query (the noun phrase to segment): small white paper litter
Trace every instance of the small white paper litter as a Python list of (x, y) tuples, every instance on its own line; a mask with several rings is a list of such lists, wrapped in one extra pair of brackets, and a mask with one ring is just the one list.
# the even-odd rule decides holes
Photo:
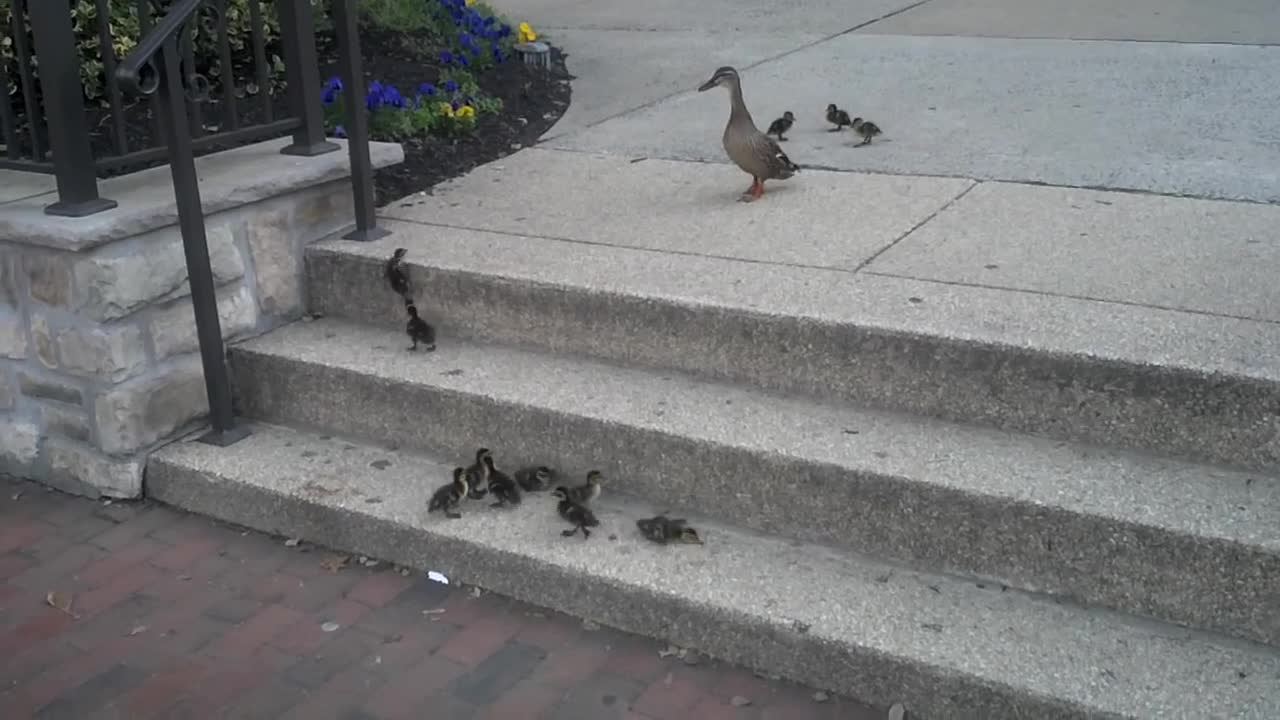
[(443, 574), (436, 571), (428, 571), (427, 574), (428, 579), (443, 584), (449, 584), (448, 578)]
[(340, 625), (335, 622), (330, 621), (322, 624), (321, 627), (322, 631), (329, 633), (335, 632), (339, 629)]
[(887, 716), (888, 720), (903, 720), (905, 713), (905, 709), (902, 703), (895, 703), (889, 710)]

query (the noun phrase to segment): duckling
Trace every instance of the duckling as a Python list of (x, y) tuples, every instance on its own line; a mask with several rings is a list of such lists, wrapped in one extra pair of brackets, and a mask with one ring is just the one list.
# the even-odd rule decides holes
[(581, 530), (585, 541), (590, 535), (588, 528), (599, 526), (599, 521), (589, 508), (571, 499), (571, 490), (561, 485), (553, 491), (553, 496), (558, 500), (557, 511), (562, 518), (575, 526), (573, 529), (562, 531), (562, 536), (571, 537)]
[(520, 489), (516, 482), (508, 475), (495, 467), (493, 458), (491, 453), (485, 452), (481, 458), (486, 470), (487, 480), (487, 491), (498, 501), (491, 504), (491, 507), (515, 506), (520, 504), (521, 500)]
[(474, 463), (465, 469), (466, 476), (471, 490), (469, 495), (470, 499), (482, 499), (488, 492), (487, 488), (489, 484), (489, 466), (485, 459), (492, 452), (487, 448), (482, 447), (476, 451)]
[(601, 472), (597, 470), (592, 470), (587, 473), (585, 484), (570, 488), (565, 488), (568, 495), (568, 499), (575, 503), (585, 505), (598, 498), (602, 490), (602, 483), (603, 477)]
[(776, 135), (779, 141), (787, 141), (783, 134), (790, 130), (794, 123), (794, 114), (790, 111), (785, 111), (783, 115), (772, 122), (769, 127), (765, 135)]
[(749, 189), (741, 195), (740, 201), (749, 202), (759, 199), (764, 194), (764, 182), (771, 179), (786, 180), (801, 170), (780, 148), (776, 141), (758, 130), (745, 104), (737, 71), (731, 67), (725, 66), (716, 70), (712, 77), (698, 88), (700, 92), (719, 86), (728, 87), (731, 104), (730, 116), (722, 137), (723, 146), (731, 160), (740, 168), (752, 176), (753, 182)]
[(409, 317), (406, 327), (406, 332), (412, 341), (412, 345), (408, 350), (417, 351), (419, 343), (423, 344), (427, 352), (432, 352), (436, 349), (435, 340), (435, 331), (434, 327), (421, 318), (416, 307), (411, 299), (406, 296), (405, 303)]
[(852, 127), (855, 133), (862, 137), (863, 141), (858, 145), (866, 145), (871, 143), (873, 137), (882, 134), (881, 129), (874, 123), (870, 121), (866, 121), (859, 117), (852, 120)]
[(440, 488), (434, 493), (429, 503), (428, 514), (437, 510), (442, 510), (447, 518), (458, 519), (462, 517), (460, 512), (456, 509), (462, 500), (468, 495), (469, 485), (466, 476), (466, 471), (460, 467), (453, 469), (452, 475), (453, 479), (451, 483)]
[(844, 126), (851, 126), (852, 122), (847, 111), (840, 109), (834, 104), (828, 104), (826, 111), (826, 121), (836, 126), (830, 132), (841, 131)]
[(408, 274), (401, 268), (401, 262), (407, 251), (405, 248), (397, 248), (386, 262), (384, 269), (385, 276), (392, 290), (402, 297), (408, 297), (410, 293)]
[(555, 470), (545, 466), (523, 468), (515, 473), (515, 480), (525, 492), (536, 492), (549, 489), (556, 476)]
[(653, 518), (637, 520), (637, 526), (641, 532), (647, 539), (662, 544), (667, 544), (673, 541), (686, 544), (704, 544), (694, 528), (687, 526), (687, 521), (682, 518), (669, 518), (664, 515), (659, 515)]

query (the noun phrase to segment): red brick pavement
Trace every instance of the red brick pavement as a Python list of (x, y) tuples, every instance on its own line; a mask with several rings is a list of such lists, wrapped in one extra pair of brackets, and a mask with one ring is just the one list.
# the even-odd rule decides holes
[[(150, 503), (104, 503), (66, 496), (28, 483), (0, 479), (0, 715), (7, 719), (127, 720), (224, 718), (242, 720), (503, 720), (871, 720), (884, 714), (840, 697), (817, 703), (810, 689), (757, 677), (746, 670), (710, 661), (689, 665), (675, 657), (659, 658), (660, 643), (608, 629), (587, 629), (573, 618), (500, 597), (443, 585), (382, 565), (371, 568), (356, 563), (333, 574), (320, 566), (330, 551), (235, 528)], [(73, 597), (70, 614), (45, 603), (50, 590)], [(751, 701), (741, 708), (730, 703), (735, 696)]]

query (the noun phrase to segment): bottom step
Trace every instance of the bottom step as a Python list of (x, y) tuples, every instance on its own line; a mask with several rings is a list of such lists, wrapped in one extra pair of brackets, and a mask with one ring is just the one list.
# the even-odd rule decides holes
[(730, 661), (881, 705), (903, 702), (914, 717), (935, 718), (1280, 718), (1280, 652), (1215, 636), (1056, 603), (1016, 592), (882, 564), (816, 545), (758, 535), (695, 518), (706, 545), (659, 547), (639, 538), (634, 521), (654, 509), (606, 494), (597, 503), (601, 526), (589, 539), (563, 537), (550, 494), (533, 494), (514, 510), (491, 509), (485, 501), (468, 502), (459, 521), (424, 512), (432, 490), (448, 481), (448, 467), (421, 456), (260, 424), (252, 436), (226, 449), (195, 442), (179, 442), (154, 454), (147, 469), (147, 492), (153, 499), (245, 526), (426, 569), (509, 596), (700, 651)]

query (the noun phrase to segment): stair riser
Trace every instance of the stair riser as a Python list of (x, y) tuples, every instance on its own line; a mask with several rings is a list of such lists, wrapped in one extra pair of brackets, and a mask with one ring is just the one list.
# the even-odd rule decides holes
[(160, 460), (148, 465), (147, 481), (149, 497), (187, 510), (270, 533), (301, 538), (341, 550), (380, 558), (399, 565), (441, 571), (454, 581), (475, 584), (504, 595), (700, 651), (719, 658), (882, 705), (905, 701), (914, 718), (956, 717), (1074, 719), (1111, 717), (1053, 699), (1035, 696), (921, 663), (904, 662), (862, 646), (831, 641), (783, 626), (685, 600), (678, 596), (645, 587), (621, 584), (451, 538), (417, 530), (390, 521), (211, 477)]
[[(1276, 432), (1280, 403), (1280, 384), (1133, 365), (939, 337), (915, 336), (850, 325), (835, 325), (729, 309), (534, 284), (499, 277), (413, 266), (414, 286), (431, 289), (420, 300), (420, 310), (447, 335), (575, 353), (650, 367), (668, 368), (760, 387), (1085, 442), (1145, 450), (1235, 466), (1268, 469), (1280, 468), (1280, 441)], [(306, 272), (313, 311), (384, 326), (401, 326), (405, 315), (398, 299), (387, 289), (376, 260), (314, 249), (308, 253)]]
[(1280, 607), (1269, 599), (1280, 597), (1280, 556), (1219, 541), (912, 482), (877, 472), (875, 467), (848, 468), (611, 423), (592, 417), (494, 401), (490, 398), (378, 378), (317, 364), (302, 363), (236, 348), (231, 355), (239, 405), (248, 416), (275, 423), (316, 427), (330, 432), (424, 450), (463, 463), (480, 443), (500, 450), (498, 461), (508, 469), (531, 463), (555, 465), (574, 483), (592, 466), (601, 469), (618, 490), (764, 532), (837, 545), (862, 553), (1074, 598), (1081, 601), (1280, 645)]

